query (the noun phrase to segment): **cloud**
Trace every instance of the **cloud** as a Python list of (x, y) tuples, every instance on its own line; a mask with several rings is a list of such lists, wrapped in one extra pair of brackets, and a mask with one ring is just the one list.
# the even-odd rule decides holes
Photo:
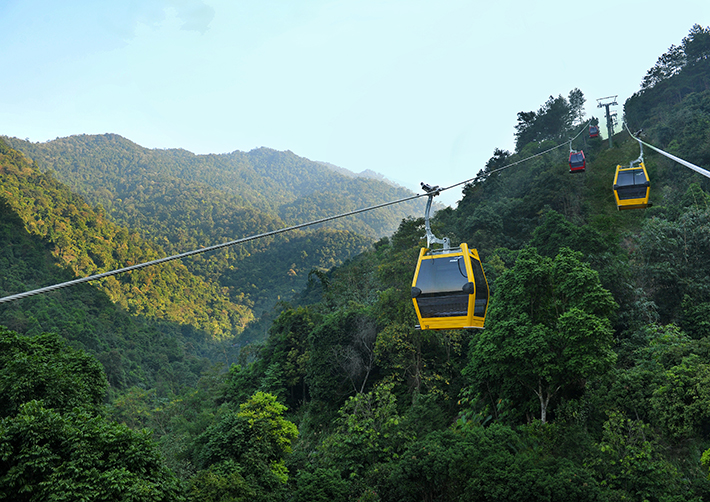
[(189, 31), (196, 31), (202, 34), (206, 32), (215, 15), (214, 9), (200, 0), (167, 0), (168, 5), (174, 9), (178, 18), (183, 22), (181, 29)]
[(156, 28), (169, 17), (173, 17), (181, 21), (181, 30), (194, 31), (204, 34), (208, 30), (209, 26), (215, 15), (215, 10), (204, 2), (200, 0), (143, 0), (139, 2), (129, 2), (117, 1), (110, 4), (105, 4), (102, 14), (102, 23), (110, 33), (125, 41), (134, 38), (136, 34), (136, 27), (141, 24), (152, 28)]

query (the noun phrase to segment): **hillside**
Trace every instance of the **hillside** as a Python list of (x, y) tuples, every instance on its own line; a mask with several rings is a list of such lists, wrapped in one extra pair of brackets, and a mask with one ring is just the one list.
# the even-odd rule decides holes
[[(167, 256), (161, 248), (109, 220), (101, 206), (92, 207), (49, 174), (40, 172), (21, 154), (0, 143), (0, 187), (3, 199), (23, 222), (27, 231), (44, 240), (58, 261), (78, 276), (91, 275)], [(102, 287), (113, 301), (132, 313), (188, 324), (207, 330), (217, 336), (230, 336), (241, 331), (252, 316), (249, 309), (226, 300), (217, 287), (190, 273), (180, 262), (170, 267), (154, 267), (141, 270), (136, 273), (110, 277), (101, 281)]]
[[(143, 223), (129, 219), (138, 218), (132, 211), (137, 209), (143, 214), (148, 199), (171, 189), (178, 190), (189, 205), (193, 199), (232, 209), (248, 207), (281, 219), (288, 225), (305, 222), (295, 217), (305, 216), (310, 220), (345, 212), (350, 208), (363, 207), (412, 195), (411, 191), (365, 176), (353, 177), (342, 174), (320, 162), (311, 161), (292, 153), (260, 148), (247, 152), (236, 151), (228, 154), (196, 155), (182, 149), (149, 150), (117, 135), (107, 134), (99, 136), (84, 135), (61, 138), (44, 143), (31, 143), (17, 138), (3, 137), (9, 146), (24, 153), (42, 168), (53, 171), (59, 179), (95, 203), (100, 203), (127, 223)], [(391, 234), (403, 216), (421, 213), (419, 200), (381, 210), (380, 218), (360, 222), (359, 217), (348, 223), (347, 228), (369, 237), (379, 237)], [(171, 201), (162, 201), (165, 213), (171, 209)], [(319, 195), (318, 204), (310, 204), (309, 197)], [(138, 206), (123, 209), (115, 205)]]
[[(169, 254), (175, 254), (330, 216), (412, 195), (408, 190), (368, 178), (350, 178), (324, 166), (293, 154), (261, 148), (247, 153), (237, 152), (221, 155), (195, 155), (184, 150), (149, 150), (116, 135), (76, 136), (43, 143), (32, 143), (14, 138), (5, 138), (6, 143), (33, 159), (40, 169), (50, 171), (60, 180), (85, 197), (90, 204), (100, 204), (108, 217), (159, 245)], [(412, 201), (274, 238), (263, 239), (184, 262), (191, 272), (226, 289), (232, 301), (249, 306), (259, 317), (281, 299), (288, 298), (305, 285), (308, 273), (315, 268), (325, 270), (364, 250), (371, 239), (392, 233), (402, 217), (422, 212), (422, 201)], [(258, 281), (254, 277), (254, 270), (266, 272)]]
[[(230, 318), (214, 316), (215, 325), (199, 329), (190, 326), (185, 318), (172, 321), (159, 319), (149, 314), (148, 310), (158, 308), (153, 292), (147, 285), (146, 278), (175, 287), (175, 280), (194, 285), (197, 281), (188, 274), (178, 272), (161, 277), (160, 273), (144, 276), (140, 288), (128, 289), (129, 283), (116, 281), (110, 291), (127, 300), (114, 303), (106, 292), (85, 284), (0, 305), (0, 325), (33, 337), (46, 332), (57, 333), (74, 348), (86, 350), (101, 362), (110, 386), (110, 394), (113, 398), (134, 385), (150, 389), (161, 395), (173, 394), (195, 385), (202, 373), (219, 357), (214, 328), (221, 322), (229, 324)], [(25, 223), (6, 198), (0, 198), (0, 295), (4, 296), (70, 280), (75, 277), (71, 264), (66, 262), (66, 253), (59, 256), (52, 252), (56, 245), (52, 238), (27, 229)], [(15, 167), (29, 169), (11, 151), (3, 150), (0, 159), (3, 179)], [(173, 304), (167, 305), (172, 314), (184, 308), (177, 295), (172, 295)], [(52, 180), (43, 175), (45, 194), (51, 193)], [(201, 301), (188, 293), (184, 297), (189, 301)], [(128, 310), (141, 310), (141, 315), (129, 315)], [(62, 220), (53, 219), (58, 228), (62, 226)], [(149, 301), (153, 304), (145, 309), (140, 307)], [(237, 328), (228, 324), (223, 329), (231, 330)], [(239, 323), (242, 319), (235, 316), (230, 319)], [(209, 288), (201, 296), (209, 298)], [(113, 243), (123, 242), (119, 236)], [(99, 223), (94, 230), (102, 229)], [(33, 192), (39, 197), (39, 189)], [(45, 215), (47, 221), (53, 220)]]

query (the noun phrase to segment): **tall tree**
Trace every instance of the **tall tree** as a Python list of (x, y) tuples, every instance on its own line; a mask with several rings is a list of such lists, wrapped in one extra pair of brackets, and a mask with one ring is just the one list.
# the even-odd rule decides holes
[(54, 500), (119, 500), (140, 502), (183, 501), (179, 482), (164, 465), (147, 431), (136, 432), (123, 425), (109, 422), (102, 417), (78, 410), (63, 414), (43, 407), (40, 401), (31, 401), (22, 405), (17, 415), (0, 419), (0, 500), (26, 501), (30, 502)]
[(710, 58), (710, 27), (703, 28), (700, 24), (695, 24), (691, 29), (688, 36), (684, 37), (682, 41), (683, 52), (685, 53), (687, 63), (690, 65), (694, 65), (701, 61)]
[(570, 92), (570, 101), (560, 95), (556, 97), (550, 96), (537, 112), (518, 112), (518, 123), (515, 127), (516, 151), (520, 152), (527, 144), (534, 142), (538, 143), (547, 140), (558, 140), (565, 137), (573, 124), (581, 120), (584, 97), (580, 89), (575, 89)]
[(652, 68), (648, 70), (642, 81), (641, 88), (643, 90), (650, 89), (660, 82), (678, 74), (686, 63), (686, 56), (682, 48), (672, 44), (668, 51), (659, 57), (657, 61)]
[(274, 395), (257, 391), (247, 402), (241, 404), (238, 411), (227, 412), (220, 419), (197, 438), (192, 459), (197, 466), (204, 470), (193, 479), (191, 490), (195, 500), (249, 500), (270, 501), (283, 500), (288, 479), (288, 471), (285, 464), (285, 458), (291, 451), (291, 444), (298, 434), (296, 425), (282, 417), (287, 407), (278, 402)]
[(602, 374), (612, 366), (616, 356), (612, 351), (613, 333), (609, 319), (616, 305), (610, 293), (601, 286), (597, 273), (581, 260), (581, 255), (564, 247), (554, 259), (541, 257), (533, 247), (520, 252), (514, 267), (506, 271), (497, 281), (497, 293), (492, 300), (485, 331), (473, 340), (470, 352), (470, 361), (465, 371), (483, 395), (493, 389), (498, 393), (494, 398), (504, 397), (516, 398), (533, 392), (539, 402), (540, 420), (545, 424), (551, 400), (566, 387), (584, 386), (586, 379)]
[(577, 88), (571, 90), (568, 96), (568, 100), (570, 108), (570, 113), (572, 120), (572, 125), (576, 125), (580, 124), (583, 120), (585, 114), (584, 109), (584, 104), (586, 100), (581, 90)]
[(0, 417), (15, 415), (22, 404), (35, 400), (41, 400), (46, 408), (53, 408), (60, 412), (70, 411), (77, 407), (83, 408), (93, 413), (98, 413), (102, 408), (108, 384), (100, 363), (94, 358), (79, 350), (71, 349), (57, 334), (44, 334), (34, 337), (23, 336), (0, 327)]

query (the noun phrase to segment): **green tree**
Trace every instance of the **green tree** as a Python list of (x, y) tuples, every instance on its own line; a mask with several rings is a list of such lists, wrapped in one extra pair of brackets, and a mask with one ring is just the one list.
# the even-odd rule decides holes
[(309, 335), (310, 356), (307, 361), (307, 373), (306, 382), (313, 398), (323, 403), (329, 402), (334, 404), (342, 402), (347, 395), (353, 393), (363, 393), (368, 385), (370, 376), (375, 368), (375, 353), (374, 349), (377, 332), (375, 321), (370, 317), (368, 310), (357, 305), (352, 305), (347, 308), (340, 309), (324, 317), (321, 324), (315, 327)]
[[(541, 257), (533, 247), (520, 252), (514, 267), (504, 272), (497, 282), (497, 292), (491, 303), (486, 329), (471, 342), (470, 361), (465, 372), (482, 394), (495, 399), (502, 397), (521, 399), (521, 392), (531, 392), (538, 398), (541, 422), (546, 423), (549, 403), (559, 392), (571, 387), (584, 387), (586, 380), (604, 374), (615, 363), (615, 355), (611, 349), (613, 341), (610, 319), (616, 305), (608, 291), (601, 286), (597, 273), (580, 260), (582, 254), (563, 248), (554, 259)], [(501, 395), (491, 396), (491, 389), (496, 389)]]
[[(320, 318), (308, 307), (301, 307), (294, 309), (289, 307), (283, 310), (271, 324), (268, 337), (263, 344), (253, 344), (240, 351), (240, 358), (244, 359), (245, 365), (233, 365), (230, 369), (224, 390), (222, 401), (236, 403), (244, 402), (257, 390), (274, 394), (290, 407), (300, 406), (307, 401), (309, 394), (306, 377), (310, 351), (308, 336)], [(254, 361), (246, 363), (248, 355), (256, 357)]]
[(339, 471), (335, 468), (317, 468), (312, 472), (305, 470), (299, 470), (296, 481), (297, 489), (294, 494), (294, 500), (297, 502), (339, 502), (348, 500), (348, 497), (350, 488), (347, 481), (342, 478)]
[(164, 466), (147, 431), (135, 432), (123, 425), (108, 422), (103, 418), (78, 410), (62, 414), (54, 410), (44, 408), (39, 401), (31, 401), (21, 406), (17, 415), (0, 420), (0, 499), (27, 502), (71, 500), (98, 500), (167, 502), (184, 500), (179, 482)]
[(677, 218), (653, 218), (646, 221), (639, 237), (641, 259), (639, 274), (646, 289), (652, 292), (652, 298), (658, 306), (662, 322), (675, 321), (682, 317), (688, 326), (682, 326), (691, 336), (700, 337), (704, 330), (703, 319), (698, 319), (698, 314), (707, 309), (710, 302), (710, 211), (706, 208), (699, 209), (691, 200), (704, 204), (705, 193), (691, 186), (684, 198), (689, 205)]
[(56, 334), (44, 334), (33, 337), (23, 336), (0, 327), (0, 418), (15, 415), (22, 404), (35, 400), (41, 400), (46, 408), (51, 408), (63, 413), (79, 407), (96, 414), (101, 412), (108, 385), (103, 369), (97, 360), (81, 351), (72, 349)]
[(530, 245), (536, 248), (541, 255), (553, 257), (559, 252), (560, 248), (565, 247), (592, 256), (601, 254), (608, 250), (610, 246), (599, 232), (588, 225), (575, 225), (558, 212), (550, 210), (545, 213), (544, 218), (533, 232), (532, 239)]
[(396, 396), (392, 393), (393, 383), (381, 383), (370, 392), (350, 397), (340, 410), (340, 416), (337, 420), (334, 433), (324, 440), (321, 450), (326, 467), (330, 465), (339, 469), (343, 477), (347, 479), (362, 478), (373, 465), (390, 461), (398, 457), (410, 438), (397, 411)]
[(201, 473), (193, 481), (191, 490), (195, 493), (220, 493), (220, 485), (224, 488), (221, 496), (227, 497), (234, 488), (225, 478), (246, 481), (244, 493), (251, 492), (255, 493), (253, 500), (278, 500), (283, 495), (288, 479), (288, 473), (285, 463), (285, 458), (291, 451), (291, 444), (298, 434), (296, 425), (282, 417), (286, 407), (278, 402), (275, 396), (267, 393), (257, 392), (246, 402), (241, 404), (238, 412), (228, 412), (222, 415), (217, 423), (212, 425), (196, 439), (196, 447), (193, 453), (193, 461), (203, 470), (209, 470), (211, 474)]
[(503, 501), (601, 501), (599, 486), (587, 470), (565, 458), (557, 458), (538, 448), (531, 448), (529, 444), (537, 440), (525, 431), (518, 432), (506, 426), (495, 424), (487, 428), (477, 427), (460, 434), (450, 430), (436, 431), (410, 445), (391, 469), (388, 477), (382, 483), (383, 499), (406, 502), (464, 500)]
[(527, 144), (534, 142), (539, 143), (546, 140), (557, 140), (566, 135), (573, 123), (580, 121), (584, 97), (580, 89), (574, 89), (569, 94), (570, 102), (561, 95), (556, 98), (550, 96), (538, 111), (518, 112), (518, 123), (516, 127), (516, 151), (520, 152)]
[(680, 73), (683, 67), (686, 63), (686, 56), (681, 47), (672, 44), (668, 51), (658, 58), (654, 66), (648, 70), (642, 82), (641, 87), (642, 90), (650, 89), (660, 82)]
[(710, 367), (698, 354), (691, 354), (682, 359), (681, 363), (672, 367), (666, 371), (658, 388), (654, 390), (651, 400), (651, 404), (660, 423), (671, 437), (686, 438), (695, 436), (710, 424)]
[(188, 492), (188, 500), (196, 502), (245, 502), (256, 500), (258, 496), (257, 492), (250, 485), (238, 471), (228, 469), (229, 466), (221, 465), (200, 472), (191, 480)]
[(651, 427), (639, 420), (633, 420), (618, 412), (609, 412), (609, 418), (604, 424), (602, 440), (596, 444), (594, 450), (586, 462), (587, 467), (594, 471), (601, 485), (606, 489), (609, 500), (660, 501), (701, 500), (691, 496), (689, 484), (678, 470), (662, 453), (663, 448), (655, 438)]
[(575, 126), (581, 124), (583, 120), (585, 112), (584, 111), (584, 104), (586, 100), (581, 90), (577, 88), (571, 90), (568, 96), (568, 100), (570, 108), (570, 114), (573, 120), (572, 125)]

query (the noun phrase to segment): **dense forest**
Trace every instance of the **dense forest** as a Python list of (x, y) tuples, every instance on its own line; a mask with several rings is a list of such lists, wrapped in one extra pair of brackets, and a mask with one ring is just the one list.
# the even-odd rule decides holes
[[(550, 501), (710, 501), (710, 180), (656, 153), (644, 151), (654, 205), (645, 210), (617, 211), (612, 190), (615, 168), (639, 157), (639, 143), (624, 130), (613, 138), (613, 149), (603, 139), (579, 135), (573, 146), (586, 152), (586, 172), (570, 174), (566, 149), (547, 151), (587, 128), (582, 90), (576, 89), (517, 115), (515, 152), (497, 149), (465, 191), (459, 206), (438, 211), (431, 224), (435, 233), (478, 249), (492, 293), (484, 330), (418, 330), (411, 298), (412, 276), (419, 249), (425, 245), (423, 217), (400, 218), (395, 231), (361, 234), (346, 225), (263, 242), (303, 280), (296, 293), (252, 325), (263, 335), (223, 340), (252, 319), (255, 297), (273, 278), (253, 246), (211, 263), (201, 261), (105, 281), (100, 288), (83, 285), (0, 306), (0, 486), (0, 500), (377, 501), (545, 500)], [(0, 295), (178, 251), (182, 246), (215, 242), (230, 232), (248, 231), (252, 216), (263, 229), (314, 216), (320, 198), (283, 190), (296, 179), (265, 174), (265, 158), (284, 155), (267, 149), (204, 158), (181, 151), (160, 152), (160, 167), (130, 179), (123, 168), (73, 169), (116, 144), (133, 147), (123, 138), (87, 136), (36, 145), (9, 139), (0, 144)], [(710, 29), (695, 24), (683, 40), (660, 57), (624, 105), (624, 120), (647, 142), (698, 165), (710, 168)], [(368, 188), (327, 177), (346, 204), (367, 205)], [(226, 164), (254, 173), (252, 191), (227, 184)], [(186, 213), (201, 223), (211, 196), (230, 201), (210, 208), (214, 224), (172, 227)], [(231, 226), (226, 207), (242, 208), (243, 227)], [(182, 169), (179, 159), (188, 157), (214, 169)], [(296, 262), (296, 249), (319, 260)], [(243, 266), (249, 271), (231, 275), (220, 268)], [(256, 290), (245, 291), (244, 276)], [(329, 254), (342, 245), (348, 253)]]
[[(108, 134), (98, 136), (80, 135), (37, 144), (7, 136), (3, 138), (8, 146), (25, 154), (38, 169), (65, 184), (120, 225), (159, 245), (169, 255), (184, 252), (331, 216), (413, 195), (410, 191), (374, 178), (370, 172), (357, 177), (298, 156), (265, 148), (219, 155), (196, 155), (183, 150), (149, 150), (117, 135)], [(364, 250), (374, 239), (393, 233), (402, 217), (423, 211), (422, 201), (415, 200), (321, 225), (314, 230), (285, 234), (185, 260), (184, 265), (195, 275), (226, 290), (231, 301), (249, 309), (258, 317), (268, 312), (278, 301), (305, 287), (310, 269), (326, 270)]]

